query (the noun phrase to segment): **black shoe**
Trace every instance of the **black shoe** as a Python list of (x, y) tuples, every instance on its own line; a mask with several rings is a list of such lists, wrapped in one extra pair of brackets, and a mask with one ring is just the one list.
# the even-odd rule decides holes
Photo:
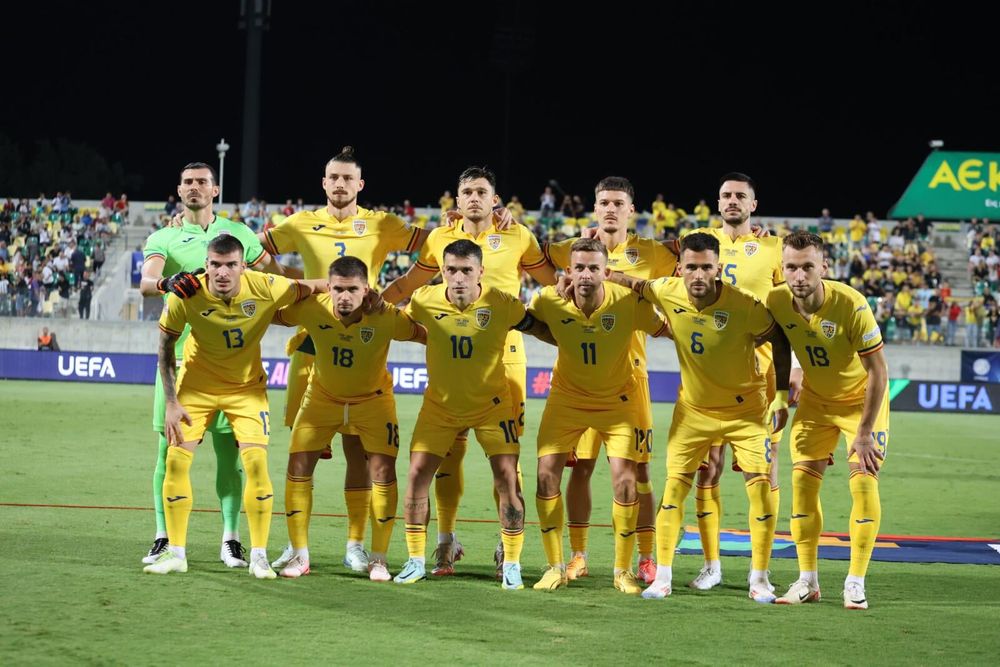
[(166, 538), (156, 538), (146, 557), (141, 560), (145, 564), (152, 564), (158, 559), (160, 555), (166, 551), (169, 545), (169, 540)]

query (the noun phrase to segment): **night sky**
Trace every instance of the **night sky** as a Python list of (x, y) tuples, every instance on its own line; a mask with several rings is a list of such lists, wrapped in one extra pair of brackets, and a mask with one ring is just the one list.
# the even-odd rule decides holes
[[(927, 140), (943, 138), (947, 149), (1000, 150), (996, 23), (954, 3), (912, 7), (906, 2), (796, 4), (785, 10), (707, 3), (606, 3), (600, 12), (582, 12), (579, 4), (514, 2), (446, 3), (333, 2), (322, 4), (273, 0), (270, 30), (264, 34), (259, 195), (272, 202), (293, 196), (320, 203), (323, 164), (346, 143), (355, 146), (365, 174), (364, 201), (433, 204), (467, 164), (487, 164), (499, 174), (501, 195), (517, 194), (532, 209), (549, 178), (592, 202), (592, 184), (607, 174), (625, 175), (636, 183), (638, 207), (646, 209), (657, 191), (689, 211), (698, 198), (714, 199), (720, 174), (737, 169), (756, 177), (761, 215), (815, 216), (826, 205), (840, 218), (871, 209), (884, 216), (928, 154)], [(161, 199), (174, 190), (179, 167), (191, 160), (217, 161), (214, 146), (223, 135), (233, 147), (226, 160), (226, 200), (238, 194), (246, 38), (238, 29), (239, 0), (194, 3), (6, 3), (0, 11), (5, 55), (0, 130), (29, 156), (37, 139), (62, 137), (91, 146), (142, 179), (143, 187), (129, 194), (132, 199)]]

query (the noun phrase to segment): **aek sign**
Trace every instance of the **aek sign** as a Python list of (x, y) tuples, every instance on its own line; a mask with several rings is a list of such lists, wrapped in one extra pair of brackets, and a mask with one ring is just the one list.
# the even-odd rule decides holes
[(899, 201), (890, 212), (891, 218), (902, 218), (924, 214), (927, 218), (937, 220), (966, 220), (973, 217), (1000, 220), (1000, 153), (973, 153), (936, 151), (929, 155)]

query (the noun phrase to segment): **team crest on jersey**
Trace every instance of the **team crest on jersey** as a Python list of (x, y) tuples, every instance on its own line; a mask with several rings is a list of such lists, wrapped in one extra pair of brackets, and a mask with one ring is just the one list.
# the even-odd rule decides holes
[(353, 222), (353, 228), (355, 232), (358, 236), (364, 235), (366, 231), (367, 227), (367, 222), (363, 219), (354, 219)]
[(747, 257), (751, 257), (756, 254), (759, 248), (759, 243), (755, 241), (744, 242), (744, 252)]
[(728, 322), (729, 317), (729, 313), (727, 311), (715, 310), (714, 313), (714, 324), (717, 330), (721, 330), (725, 328)]
[(253, 317), (256, 312), (257, 305), (255, 301), (249, 300), (251, 301), (245, 301), (240, 304), (241, 309), (244, 314), (248, 317)]
[(612, 314), (602, 314), (600, 321), (602, 328), (607, 332), (611, 332), (615, 325), (615, 314), (611, 313)]
[(491, 319), (491, 309), (487, 308), (481, 308), (476, 310), (475, 314), (477, 326), (481, 329), (485, 329), (488, 325)]
[(368, 327), (361, 327), (359, 331), (360, 339), (365, 344), (369, 343), (373, 338), (375, 333), (374, 328)]
[(487, 242), (491, 250), (498, 250), (501, 245), (501, 234), (490, 234), (487, 238)]
[(638, 260), (639, 256), (639, 252), (638, 248), (631, 247), (625, 249), (625, 257), (629, 264), (635, 265)]
[(821, 323), (821, 330), (824, 336), (828, 339), (832, 339), (836, 332), (837, 327), (836, 323), (824, 319)]

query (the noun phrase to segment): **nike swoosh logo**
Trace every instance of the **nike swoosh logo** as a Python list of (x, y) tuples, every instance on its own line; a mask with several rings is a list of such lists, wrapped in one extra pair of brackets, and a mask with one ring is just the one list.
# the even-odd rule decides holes
[(441, 313), (439, 314), (434, 316), (435, 321), (436, 320), (440, 320), (447, 316), (447, 314), (445, 313)]
[(333, 328), (332, 325), (322, 325), (323, 324), (319, 325), (319, 327), (321, 330), (325, 330)]
[(381, 518), (377, 518), (377, 521), (384, 524), (385, 523), (396, 518), (395, 516), (391, 516), (389, 517)]
[(167, 497), (166, 500), (171, 503), (182, 499), (186, 499), (189, 497), (181, 495), (177, 495), (179, 496), (171, 497)]
[(661, 509), (666, 510), (670, 510), (677, 509), (677, 505), (661, 505)]
[(755, 517), (755, 518), (758, 522), (762, 522), (767, 520), (773, 517), (773, 515), (771, 514), (767, 514), (760, 517)]
[(273, 498), (273, 494), (267, 494), (269, 495), (255, 497), (259, 501), (263, 501), (268, 499)]
[(573, 318), (566, 318), (559, 321), (563, 324), (567, 324), (570, 323), (574, 321)]
[(807, 514), (794, 514), (790, 517), (793, 521), (795, 519), (806, 518), (810, 515)]
[(856, 523), (857, 524), (872, 523), (874, 520), (870, 518), (867, 518), (863, 519), (859, 519), (855, 521)]
[(553, 527), (543, 528), (541, 530), (542, 534), (547, 533), (552, 531), (555, 530), (556, 527), (554, 525)]
[(623, 533), (619, 533), (619, 536), (623, 538), (628, 538), (635, 534), (636, 531), (628, 531), (630, 532)]
[(435, 479), (439, 479), (450, 476), (450, 473), (435, 473)]
[(300, 510), (293, 510), (295, 511), (287, 512), (286, 513), (286, 517), (290, 517), (301, 512)]
[(703, 518), (712, 514), (712, 512), (700, 512), (696, 514), (697, 519), (698, 518)]
[(805, 592), (807, 593), (800, 594), (799, 599), (800, 597), (800, 601), (805, 601), (812, 594), (809, 592)]
[(857, 604), (863, 604), (867, 601), (864, 598), (860, 600), (852, 599), (851, 602)]

